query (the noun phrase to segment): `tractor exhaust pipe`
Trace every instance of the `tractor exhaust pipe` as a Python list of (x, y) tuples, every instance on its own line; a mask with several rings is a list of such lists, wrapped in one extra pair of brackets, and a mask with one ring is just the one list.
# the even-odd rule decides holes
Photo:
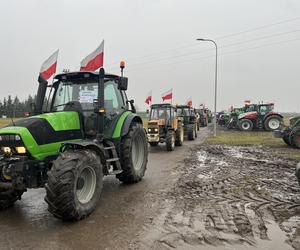
[(102, 142), (104, 130), (104, 118), (105, 114), (104, 99), (104, 82), (105, 72), (103, 68), (100, 68), (99, 73), (98, 97), (97, 120), (97, 139)]
[(38, 78), (39, 85), (37, 93), (35, 105), (34, 112), (35, 115), (41, 114), (43, 110), (42, 110), (43, 108), (44, 100), (47, 88), (48, 83), (40, 74)]

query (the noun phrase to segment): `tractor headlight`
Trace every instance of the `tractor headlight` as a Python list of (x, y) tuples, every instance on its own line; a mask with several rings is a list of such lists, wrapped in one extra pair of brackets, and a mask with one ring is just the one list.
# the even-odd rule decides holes
[(151, 132), (151, 130), (152, 129), (148, 128), (148, 132)]
[(153, 130), (156, 132), (158, 132), (158, 129), (156, 128)]
[(25, 154), (26, 152), (26, 148), (22, 146), (20, 147), (16, 147), (16, 150), (18, 154)]
[(0, 149), (4, 152), (3, 153), (7, 154), (11, 154), (12, 151), (10, 147), (3, 147)]

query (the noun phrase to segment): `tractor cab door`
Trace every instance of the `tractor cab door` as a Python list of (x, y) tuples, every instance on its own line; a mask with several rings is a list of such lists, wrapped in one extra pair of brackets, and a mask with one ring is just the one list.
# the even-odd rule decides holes
[(110, 139), (112, 135), (119, 118), (127, 109), (128, 111), (128, 104), (126, 95), (123, 94), (118, 88), (117, 84), (113, 81), (107, 81), (104, 85), (104, 106), (105, 110), (104, 127), (104, 136)]

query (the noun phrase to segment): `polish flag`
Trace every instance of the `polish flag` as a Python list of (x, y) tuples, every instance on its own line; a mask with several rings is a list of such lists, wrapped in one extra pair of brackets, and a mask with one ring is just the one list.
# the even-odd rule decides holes
[(168, 91), (163, 93), (162, 96), (161, 95), (163, 101), (168, 100), (172, 100), (172, 93), (173, 89), (172, 89), (168, 90)]
[(45, 61), (44, 62), (41, 67), (40, 71), (40, 75), (43, 79), (47, 81), (50, 77), (56, 73), (57, 61), (59, 50), (57, 50)]
[(243, 101), (245, 102), (243, 103), (247, 104), (251, 104), (251, 100), (248, 99)]
[(191, 97), (187, 99), (186, 104), (191, 107), (192, 105), (192, 98)]
[(146, 100), (145, 98), (145, 103), (149, 105), (150, 105), (151, 102), (152, 104), (152, 91), (150, 91), (147, 95)]
[(81, 63), (80, 71), (94, 71), (102, 67), (103, 67), (104, 55), (104, 40), (103, 40), (99, 47), (94, 51), (82, 60)]

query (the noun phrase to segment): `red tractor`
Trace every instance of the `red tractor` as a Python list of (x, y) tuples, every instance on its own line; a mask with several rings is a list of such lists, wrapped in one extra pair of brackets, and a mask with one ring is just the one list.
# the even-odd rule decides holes
[(240, 130), (245, 131), (250, 131), (254, 129), (260, 130), (273, 131), (281, 128), (283, 123), (283, 116), (280, 114), (273, 111), (274, 107), (274, 104), (252, 104), (247, 106), (246, 111), (246, 112), (239, 115), (238, 118), (238, 126)]

